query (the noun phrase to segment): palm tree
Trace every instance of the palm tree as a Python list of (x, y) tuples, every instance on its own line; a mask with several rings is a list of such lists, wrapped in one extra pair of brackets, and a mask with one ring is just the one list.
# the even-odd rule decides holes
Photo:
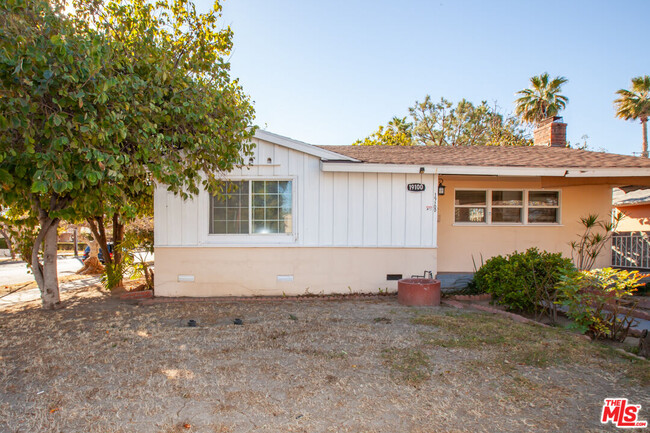
[(517, 95), (522, 95), (515, 101), (516, 105), (515, 114), (520, 117), (523, 122), (535, 124), (546, 118), (557, 115), (561, 110), (565, 108), (568, 101), (567, 97), (560, 94), (562, 84), (568, 81), (565, 77), (558, 76), (550, 81), (549, 76), (546, 72), (541, 75), (531, 77), (531, 87), (517, 92)]
[(616, 92), (620, 97), (614, 101), (616, 108), (616, 116), (626, 120), (640, 120), (642, 125), (642, 133), (643, 137), (642, 146), (642, 156), (648, 158), (647, 120), (650, 115), (650, 76), (646, 76), (633, 78), (631, 90), (621, 89)]

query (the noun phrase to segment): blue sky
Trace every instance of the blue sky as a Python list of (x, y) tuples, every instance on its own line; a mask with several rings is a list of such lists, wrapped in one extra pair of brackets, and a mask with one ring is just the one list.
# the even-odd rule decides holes
[[(509, 111), (514, 111), (515, 92), (528, 86), (530, 76), (547, 71), (553, 76), (562, 75), (569, 79), (562, 92), (571, 99), (562, 115), (568, 124), (568, 139), (574, 143), (586, 134), (591, 148), (626, 154), (641, 151), (641, 125), (615, 118), (613, 104), (616, 89), (628, 87), (632, 76), (650, 74), (647, 45), (647, 18), (650, 14), (650, 1), (464, 1), (260, 0), (228, 0), (223, 5), (223, 25), (230, 25), (234, 32), (234, 48), (231, 60), (232, 72), (255, 102), (257, 124), (270, 131), (314, 144), (349, 144), (368, 135), (394, 116), (406, 116), (409, 107), (429, 93), (435, 100), (442, 96), (455, 101), (464, 98), (477, 103), (484, 99)], [(210, 0), (199, 0), (198, 7), (204, 10), (211, 6)]]

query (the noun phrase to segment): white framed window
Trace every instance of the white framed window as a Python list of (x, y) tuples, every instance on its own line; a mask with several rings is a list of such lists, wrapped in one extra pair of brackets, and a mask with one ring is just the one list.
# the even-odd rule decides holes
[(455, 190), (455, 222), (482, 223), (487, 222), (487, 190)]
[(560, 191), (551, 190), (499, 189), (455, 189), (455, 195), (454, 222), (458, 224), (468, 224), (519, 225), (560, 224)]
[(528, 209), (527, 216), (528, 223), (559, 223), (560, 219), (560, 196), (559, 191), (528, 191), (528, 201), (527, 205)]
[(209, 235), (293, 235), (293, 180), (271, 180), (236, 180), (226, 182), (223, 195), (219, 197), (210, 196), (210, 210)]
[(523, 223), (524, 191), (520, 190), (491, 190), (491, 210), (490, 215), (492, 223)]

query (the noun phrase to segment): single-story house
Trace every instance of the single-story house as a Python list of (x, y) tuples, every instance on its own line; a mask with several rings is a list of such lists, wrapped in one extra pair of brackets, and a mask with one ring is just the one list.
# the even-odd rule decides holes
[(613, 204), (615, 211), (620, 213), (624, 216), (620, 221), (617, 228), (618, 232), (650, 232), (650, 189), (634, 187), (622, 188), (615, 188), (613, 195)]
[[(631, 184), (650, 186), (650, 159), (564, 148), (566, 125), (556, 118), (545, 123), (535, 135), (536, 147), (465, 147), (315, 146), (264, 131), (257, 131), (253, 140), (257, 147), (251, 165), (231, 172), (228, 177), (238, 188), (230, 197), (217, 199), (204, 192), (186, 202), (158, 185), (155, 194), (155, 259), (157, 296), (297, 295), (306, 293), (371, 292), (396, 289), (398, 279), (431, 271), (434, 276), (470, 273), (487, 258), (531, 247), (570, 255), (569, 243), (581, 230), (579, 218), (593, 212), (607, 219), (612, 211), (612, 187)], [(604, 252), (596, 265), (609, 266), (610, 256)]]

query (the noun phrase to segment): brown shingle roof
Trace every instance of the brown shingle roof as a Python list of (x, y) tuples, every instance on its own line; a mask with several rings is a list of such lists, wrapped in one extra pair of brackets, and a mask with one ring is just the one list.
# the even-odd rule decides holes
[(325, 149), (368, 163), (447, 166), (484, 166), (509, 167), (566, 168), (650, 168), (650, 159), (638, 157), (565, 148), (529, 146), (523, 147), (473, 146), (454, 147), (449, 146), (319, 146)]

